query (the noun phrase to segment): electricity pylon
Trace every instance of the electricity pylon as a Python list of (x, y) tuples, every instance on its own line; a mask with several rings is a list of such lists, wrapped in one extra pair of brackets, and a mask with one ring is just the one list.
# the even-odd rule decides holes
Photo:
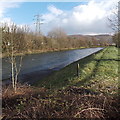
[(36, 27), (36, 34), (39, 35), (37, 34), (41, 35), (41, 24), (43, 24), (42, 19), (41, 20), (42, 15), (36, 14), (38, 15), (34, 15), (35, 19), (34, 18), (35, 22), (34, 23)]

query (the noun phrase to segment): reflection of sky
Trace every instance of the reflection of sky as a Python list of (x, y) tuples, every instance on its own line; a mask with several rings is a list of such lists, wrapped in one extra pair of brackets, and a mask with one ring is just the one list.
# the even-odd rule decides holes
[[(38, 54), (30, 55), (26, 55), (23, 59), (23, 63), (21, 71), (21, 73), (29, 73), (35, 71), (45, 70), (52, 69), (60, 69), (66, 66), (71, 63), (76, 61), (89, 55), (95, 52), (96, 52), (102, 48), (87, 48), (89, 49), (73, 50), (57, 52), (54, 52)], [(2, 73), (3, 77), (3, 78), (9, 75), (7, 74), (10, 74), (10, 64), (9, 64), (4, 61), (3, 62), (3, 72), (2, 70), (3, 74)]]

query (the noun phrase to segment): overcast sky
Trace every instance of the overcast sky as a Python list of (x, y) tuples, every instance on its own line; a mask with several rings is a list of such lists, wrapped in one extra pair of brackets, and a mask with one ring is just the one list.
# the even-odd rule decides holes
[(11, 2), (5, 2), (5, 0), (1, 0), (0, 5), (0, 21), (5, 22), (5, 21), (9, 22), (12, 21), (19, 25), (22, 25), (27, 24), (31, 26), (31, 28), (34, 28), (34, 23), (33, 19), (35, 14), (40, 14), (42, 15), (43, 23), (45, 23), (41, 25), (41, 31), (45, 34), (47, 34), (50, 30), (54, 28), (59, 27), (63, 28), (67, 34), (100, 34), (111, 33), (113, 32), (111, 28), (109, 26), (108, 17), (110, 17), (114, 8), (115, 8), (115, 4), (117, 4), (118, 0), (76, 0), (76, 2), (66, 2), (54, 2), (46, 0), (48, 2), (43, 1), (45, 2), (33, 2), (22, 0), (17, 0), (17, 2), (14, 1), (16, 0), (11, 0)]

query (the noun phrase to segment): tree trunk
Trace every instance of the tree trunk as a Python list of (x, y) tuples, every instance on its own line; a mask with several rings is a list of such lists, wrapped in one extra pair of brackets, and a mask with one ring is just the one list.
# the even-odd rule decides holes
[(12, 66), (11, 70), (12, 68), (12, 80), (13, 90), (15, 86), (14, 80), (15, 82), (14, 75), (14, 67), (13, 58), (11, 58), (12, 60), (11, 66), (12, 64), (11, 68)]

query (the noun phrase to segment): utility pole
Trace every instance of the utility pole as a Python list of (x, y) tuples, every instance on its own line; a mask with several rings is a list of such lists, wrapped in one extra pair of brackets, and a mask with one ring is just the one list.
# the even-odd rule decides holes
[(40, 36), (41, 32), (41, 24), (43, 24), (42, 19), (41, 20), (42, 15), (36, 14), (38, 15), (34, 15), (35, 20), (34, 18), (35, 22), (34, 23), (36, 27), (36, 34), (39, 34)]
[(80, 66), (78, 62), (77, 64), (77, 75), (79, 78), (79, 70)]

